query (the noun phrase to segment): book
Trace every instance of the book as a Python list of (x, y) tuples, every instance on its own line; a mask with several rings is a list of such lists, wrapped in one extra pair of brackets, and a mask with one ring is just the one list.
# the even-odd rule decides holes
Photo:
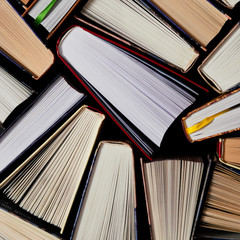
[(200, 187), (203, 180), (204, 164), (202, 158), (198, 157), (184, 157), (180, 158), (159, 159), (157, 158), (150, 162), (141, 162), (147, 208), (148, 212), (149, 223), (151, 234), (151, 239), (157, 240), (158, 239), (169, 239), (188, 240), (193, 238), (195, 222), (197, 221), (195, 213), (198, 212), (199, 207), (198, 200), (201, 193)]
[[(238, 240), (240, 235), (239, 226), (240, 221), (239, 212), (239, 184), (240, 178), (239, 173), (234, 171), (227, 167), (217, 162), (214, 168), (212, 177), (210, 181), (206, 199), (203, 205), (203, 211), (200, 223), (200, 227), (201, 226), (209, 231), (209, 232), (218, 230), (223, 232), (223, 236), (226, 235), (226, 231), (231, 236), (232, 233), (238, 234)], [(233, 238), (229, 237), (229, 239), (237, 239)]]
[(217, 144), (217, 150), (219, 161), (224, 164), (230, 167), (232, 167), (240, 170), (240, 162), (239, 158), (240, 148), (240, 137), (231, 137), (233, 138), (228, 137), (230, 138), (219, 138), (219, 140)]
[(35, 79), (39, 79), (50, 67), (54, 61), (54, 57), (52, 53), (38, 38), (27, 24), (8, 2), (5, 0), (1, 0), (0, 3), (1, 18), (0, 19), (1, 32), (0, 41), (0, 49), (2, 53), (31, 74)]
[(158, 16), (151, 11), (140, 1), (131, 1), (127, 0), (121, 1), (102, 0), (94, 1), (91, 0), (86, 3), (81, 11), (81, 14), (99, 24), (105, 27), (109, 30), (119, 35), (137, 47), (148, 53), (156, 58), (161, 60), (183, 71), (187, 71), (194, 63), (199, 55), (194, 48), (165, 22)]
[(4, 68), (0, 67), (0, 125), (2, 124), (14, 109), (31, 96), (32, 92), (32, 90), (19, 81), (14, 76), (7, 72)]
[(168, 17), (196, 41), (202, 45), (205, 48), (208, 44), (220, 31), (228, 19), (228, 17), (221, 12), (214, 6), (209, 2), (205, 0), (199, 0), (195, 1), (187, 0), (182, 1), (174, 0), (169, 1), (163, 0), (145, 0), (151, 5), (162, 12)]
[(86, 106), (82, 106), (35, 151), (11, 174), (2, 182), (1, 186), (4, 195), (21, 208), (43, 220), (60, 228), (60, 233), (63, 233), (73, 203), (86, 167), (100, 127), (105, 117), (102, 113), (96, 111)]
[(135, 186), (134, 160), (132, 148), (123, 142), (102, 141), (99, 144), (88, 180), (79, 210), (79, 216), (77, 220), (75, 229), (73, 233), (73, 240), (80, 239), (137, 239), (136, 231), (135, 218), (136, 199)]
[(239, 102), (240, 98), (240, 89), (233, 90), (234, 91), (220, 95), (214, 99), (198, 108), (195, 109), (182, 118), (182, 123), (184, 131), (187, 137), (190, 142), (199, 141), (229, 133), (240, 129), (239, 112), (240, 114), (240, 106)]
[[(85, 30), (77, 26), (72, 28), (63, 35), (59, 41), (57, 47), (58, 55), (91, 94), (121, 128), (136, 144), (147, 156), (151, 156), (155, 148), (160, 146), (164, 134), (172, 123), (178, 116), (183, 111), (193, 103), (198, 95), (197, 90), (187, 81), (183, 83), (164, 72), (155, 69), (155, 70), (122, 51), (117, 47)], [(94, 71), (91, 70), (94, 66)]]
[(40, 0), (34, 0), (32, 4), (25, 11), (22, 16), (26, 16), (27, 13), (30, 16), (34, 19), (34, 26), (36, 27), (40, 25), (40, 24), (47, 30), (48, 34), (47, 39), (49, 39), (56, 30), (64, 21), (68, 16), (74, 9), (81, 0), (68, 0), (62, 1)]
[(240, 0), (218, 0), (218, 2), (219, 2), (225, 6), (229, 8), (234, 8), (235, 6), (239, 1)]
[(27, 5), (30, 0), (19, 0), (25, 5)]
[(233, 88), (237, 88), (240, 83), (238, 76), (240, 72), (240, 68), (238, 67), (238, 63), (240, 59), (240, 52), (239, 48), (240, 44), (240, 26), (238, 23), (229, 33), (219, 44), (208, 56), (198, 68), (198, 71), (201, 75), (209, 84), (213, 89), (220, 93), (232, 90)]
[(25, 240), (30, 239), (39, 240), (43, 239), (48, 240), (59, 240), (61, 239), (56, 236), (52, 235), (48, 233), (42, 229), (30, 223), (11, 213), (6, 211), (6, 210), (0, 208), (0, 227), (1, 231), (0, 235), (2, 239), (18, 239)]
[(3, 171), (7, 169), (14, 162), (16, 158), (30, 147), (34, 142), (38, 140), (55, 124), (73, 107), (79, 102), (80, 102), (84, 95), (80, 93), (74, 89), (66, 82), (64, 78), (60, 76), (44, 91), (39, 96), (29, 109), (17, 119), (11, 127), (4, 133), (0, 139), (0, 152), (1, 158), (0, 167), (1, 177), (3, 177)]

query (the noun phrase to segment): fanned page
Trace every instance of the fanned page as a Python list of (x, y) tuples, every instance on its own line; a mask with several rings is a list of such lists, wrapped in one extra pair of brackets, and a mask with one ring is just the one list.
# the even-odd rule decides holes
[(34, 157), (29, 162), (5, 187), (3, 191), (5, 195), (22, 208), (34, 215), (42, 219), (59, 227), (63, 232), (73, 202), (89, 158), (98, 133), (99, 129), (104, 118), (104, 115), (87, 108), (83, 107), (66, 126), (59, 135), (54, 136), (53, 140)]
[(212, 229), (217, 229), (223, 231), (231, 232), (240, 233), (240, 213), (239, 209), (240, 205), (240, 178), (239, 173), (233, 171), (223, 165), (217, 164), (213, 172), (212, 178), (210, 182), (208, 193), (206, 200), (204, 204), (203, 213), (201, 220), (201, 226)]
[(83, 202), (80, 209), (80, 213), (72, 240), (87, 239), (95, 240), (116, 239), (136, 239), (135, 230), (135, 193), (134, 165), (132, 148), (130, 146), (119, 142), (102, 142), (99, 147), (90, 177), (89, 183), (87, 185), (86, 191), (83, 197)]
[(166, 131), (178, 115), (195, 101), (196, 93), (192, 92), (187, 92), (183, 85), (178, 85), (164, 76), (148, 67), (109, 43), (93, 35), (79, 27), (74, 27), (63, 37), (58, 46), (59, 55), (81, 76), (84, 81), (91, 85), (121, 113), (145, 135), (154, 143), (159, 146)]
[(0, 236), (1, 239), (16, 239), (27, 240), (31, 239), (38, 240), (60, 240), (60, 238), (50, 234), (34, 225), (20, 218), (13, 214), (2, 209), (0, 209), (0, 227), (1, 231)]
[(149, 11), (140, 1), (121, 0), (88, 0), (81, 12), (84, 15), (98, 23), (115, 32), (121, 36), (152, 54), (172, 65), (185, 71), (192, 65), (198, 56), (193, 47), (188, 43), (177, 33), (172, 29), (158, 17)]
[(239, 76), (240, 74), (240, 69), (239, 65), (240, 59), (240, 25), (238, 24), (236, 28), (232, 30), (229, 36), (227, 36), (225, 40), (221, 43), (205, 62), (201, 66), (200, 70), (206, 77), (208, 81), (212, 82), (220, 92), (225, 92), (237, 86), (240, 82)]
[[(62, 1), (57, 1), (53, 6), (44, 19), (40, 22), (42, 26), (50, 32), (53, 30), (60, 21), (67, 13), (69, 11), (76, 1), (77, 0), (60, 0)], [(51, 0), (38, 0), (33, 6), (28, 13), (29, 15), (35, 19), (37, 19), (41, 12), (45, 10), (47, 6), (51, 3)]]
[(36, 78), (41, 77), (49, 68), (53, 64), (54, 58), (53, 54), (43, 44), (37, 37), (26, 23), (16, 11), (12, 7), (6, 0), (0, 0), (0, 9), (1, 13), (0, 22), (0, 30), (1, 34), (0, 39), (0, 50), (14, 61), (23, 68), (25, 69)]
[(152, 3), (159, 9), (164, 13), (186, 32), (188, 34), (204, 47), (206, 47), (209, 42), (216, 36), (226, 22), (228, 18), (221, 12), (210, 3), (206, 0), (180, 0), (182, 1), (176, 0), (147, 0)]
[(66, 82), (64, 78), (59, 77), (38, 99), (31, 108), (16, 121), (6, 132), (0, 139), (0, 154), (1, 158), (0, 167), (0, 172), (2, 171), (16, 158), (38, 138), (41, 136), (69, 110), (79, 101), (82, 99), (83, 95), (75, 90)]
[(204, 165), (202, 159), (198, 158), (193, 159), (189, 158), (190, 159), (170, 159), (150, 162), (143, 164), (143, 170), (145, 178), (146, 196), (147, 196), (149, 213), (151, 224), (152, 234), (153, 240), (165, 240), (167, 239), (190, 240), (194, 221), (195, 212), (197, 208), (197, 204), (200, 188)]
[(16, 78), (6, 71), (1, 67), (0, 68), (0, 124), (4, 122), (5, 120), (14, 109), (25, 100), (32, 94), (32, 91), (27, 87), (17, 80)]
[(183, 122), (185, 129), (186, 134), (191, 141), (199, 141), (201, 140), (237, 130), (240, 128), (240, 120), (239, 116), (240, 112), (240, 91), (237, 90), (229, 94), (225, 94), (188, 114), (187, 116), (183, 118)]

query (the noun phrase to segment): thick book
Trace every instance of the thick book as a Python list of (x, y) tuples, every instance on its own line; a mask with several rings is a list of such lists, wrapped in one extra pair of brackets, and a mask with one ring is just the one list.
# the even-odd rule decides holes
[(240, 170), (240, 157), (239, 159), (240, 153), (240, 137), (235, 137), (229, 138), (231, 137), (227, 138), (219, 138), (218, 142), (217, 143), (217, 151), (218, 157), (220, 162), (230, 167)]
[(150, 227), (151, 239), (155, 240), (159, 239), (168, 239), (189, 240), (194, 238), (196, 223), (197, 223), (205, 186), (205, 177), (209, 169), (210, 164), (205, 163), (201, 157), (180, 157), (178, 158), (159, 159), (157, 158), (151, 162), (141, 161), (142, 171), (148, 215), (149, 227)]
[(58, 235), (61, 237), (65, 236), (65, 232), (72, 232), (65, 228), (68, 219), (71, 218), (70, 213), (78, 191), (81, 182), (99, 131), (105, 116), (98, 111), (90, 107), (84, 105), (78, 109), (38, 148), (26, 159), (22, 163), (19, 167), (6, 178), (1, 184), (1, 190), (5, 196), (21, 209), (34, 216), (52, 225), (56, 226), (59, 230)]
[(1, 13), (0, 22), (1, 29), (0, 44), (0, 52), (9, 58), (18, 65), (27, 71), (36, 79), (40, 78), (46, 71), (50, 68), (54, 61), (54, 56), (50, 50), (46, 48), (46, 47), (38, 38), (27, 24), (9, 3), (5, 0), (0, 0), (0, 9)]
[(68, 84), (64, 78), (60, 76), (42, 92), (39, 94), (37, 99), (32, 103), (31, 107), (14, 122), (3, 134), (0, 139), (0, 150), (1, 160), (0, 167), (1, 177), (1, 181), (5, 174), (4, 172), (7, 171), (10, 166), (15, 164), (17, 158), (32, 146), (36, 142), (38, 141), (53, 127), (77, 104), (84, 98), (84, 94), (80, 93), (74, 89)]
[(240, 120), (239, 116), (240, 112), (240, 89), (233, 90), (234, 91), (220, 95), (214, 99), (198, 108), (195, 109), (182, 118), (182, 123), (184, 131), (187, 137), (190, 142), (200, 141), (236, 131), (240, 129)]
[(48, 32), (47, 39), (49, 39), (65, 20), (78, 4), (79, 3), (83, 1), (81, 0), (64, 0), (60, 1), (42, 0), (34, 0), (26, 9), (22, 16), (24, 17), (28, 14), (32, 18), (34, 19), (34, 26), (37, 27), (40, 25), (44, 27), (44, 29)]
[(133, 152), (131, 146), (123, 142), (115, 141), (101, 141), (97, 149), (85, 189), (79, 209), (79, 214), (73, 234), (73, 240), (82, 239), (132, 239), (137, 239), (136, 226), (136, 187), (135, 182), (134, 159)]
[(82, 9), (79, 14), (84, 16), (96, 23), (119, 35), (121, 37), (142, 49), (150, 55), (167, 63), (183, 71), (189, 70), (196, 60), (199, 54), (183, 37), (161, 18), (157, 15), (150, 11), (148, 7), (139, 0), (135, 1), (123, 0), (125, 1), (118, 1), (108, 0), (110, 1), (101, 0), (95, 1), (89, 0)]
[(173, 121), (188, 107), (195, 101), (198, 95), (200, 88), (189, 82), (180, 80), (163, 71), (152, 68), (123, 51), (116, 46), (93, 34), (79, 26), (75, 26), (67, 31), (59, 40), (57, 47), (58, 55), (61, 59), (75, 75), (78, 79), (97, 101), (108, 113), (128, 136), (147, 156), (151, 156), (156, 148), (160, 146), (162, 140), (165, 133)]
[(228, 19), (228, 17), (221, 12), (214, 6), (208, 1), (204, 0), (196, 0), (198, 1), (186, 0), (181, 1), (175, 0), (146, 0), (147, 4), (148, 3), (156, 9), (159, 10), (169, 18), (182, 29), (197, 42), (205, 48), (208, 44), (220, 31)]
[(32, 95), (33, 91), (34, 90), (32, 90), (17, 79), (13, 75), (8, 72), (2, 67), (0, 67), (0, 127), (4, 122), (14, 110), (17, 107)]
[(209, 238), (230, 239), (240, 239), (240, 214), (239, 209), (240, 195), (239, 191), (240, 187), (240, 177), (239, 172), (235, 171), (217, 162), (213, 170), (212, 176), (209, 182), (209, 187), (207, 193), (206, 199), (203, 204), (203, 210), (200, 222), (199, 236), (208, 236)]
[(205, 81), (215, 90), (220, 93), (226, 92), (238, 87), (240, 83), (239, 77), (240, 71), (239, 63), (240, 59), (240, 24), (238, 23), (226, 36), (218, 45), (208, 56), (198, 68), (198, 71)]

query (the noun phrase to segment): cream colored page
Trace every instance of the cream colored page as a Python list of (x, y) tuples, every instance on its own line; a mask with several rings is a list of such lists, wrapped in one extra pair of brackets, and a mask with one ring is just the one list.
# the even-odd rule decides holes
[(180, 0), (182, 1), (176, 0), (150, 0), (154, 4), (163, 12), (168, 16), (178, 25), (204, 47), (213, 39), (220, 30), (226, 21), (227, 17), (207, 1), (205, 0)]
[(54, 60), (53, 55), (50, 50), (48, 50), (32, 31), (24, 21), (6, 0), (0, 0), (0, 30), (1, 34), (0, 41), (0, 50), (7, 54), (7, 55), (37, 78), (41, 76), (50, 66)]

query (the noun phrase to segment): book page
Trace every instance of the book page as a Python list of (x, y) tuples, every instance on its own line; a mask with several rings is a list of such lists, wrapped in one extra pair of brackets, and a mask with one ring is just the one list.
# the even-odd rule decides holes
[(1, 158), (0, 167), (0, 171), (2, 171), (13, 161), (27, 148), (38, 138), (54, 124), (69, 110), (79, 101), (82, 99), (83, 95), (75, 90), (67, 83), (63, 77), (59, 77), (59, 78), (55, 80), (53, 84), (42, 94), (28, 111), (22, 115), (0, 139), (0, 152)]
[[(0, 8), (1, 12), (0, 25), (1, 36), (0, 41), (0, 50), (2, 51), (14, 61), (18, 64), (25, 69), (36, 78), (41, 77), (49, 68), (53, 63), (54, 57), (50, 50), (47, 49), (26, 23), (20, 16), (12, 7), (6, 0), (0, 0)], [(17, 28), (15, 27), (17, 24)]]
[(206, 47), (211, 40), (216, 36), (221, 29), (228, 18), (221, 12), (210, 3), (206, 0), (194, 0), (196, 1), (188, 0), (148, 0), (151, 2), (164, 13), (179, 26), (188, 34), (204, 47)]
[[(175, 84), (160, 74), (120, 50), (107, 42), (85, 31), (79, 27), (74, 27), (62, 39), (58, 47), (60, 56), (64, 58), (76, 72), (99, 92), (121, 113), (155, 144), (159, 147), (166, 131), (171, 124), (180, 113), (195, 101), (195, 94), (190, 94), (183, 88)], [(91, 70), (94, 66), (94, 71)]]
[(202, 64), (200, 71), (206, 76), (208, 80), (212, 82), (221, 92), (225, 92), (237, 86), (240, 82), (239, 78), (240, 70), (239, 66), (240, 56), (240, 25), (238, 24), (232, 32), (226, 37), (224, 41), (220, 43), (207, 60), (207, 61)]
[(201, 220), (201, 225), (208, 228), (219, 229), (232, 232), (240, 233), (240, 197), (240, 178), (239, 173), (235, 172), (220, 164), (216, 164), (211, 181), (210, 182), (208, 194), (206, 200), (204, 204), (203, 213)]
[(135, 189), (133, 152), (130, 146), (126, 144), (118, 142), (102, 142), (99, 147), (87, 187), (83, 198), (83, 202), (81, 206), (80, 212), (73, 238), (74, 240), (81, 239), (94, 239), (98, 240), (113, 239), (135, 239), (135, 231), (136, 231), (134, 211), (135, 211)]
[(6, 185), (3, 191), (9, 199), (19, 204), (21, 208), (42, 219), (59, 227), (63, 230), (73, 202), (93, 147), (100, 126), (105, 116), (89, 109), (85, 107), (75, 115), (74, 119), (43, 149)]
[(5, 239), (13, 239), (30, 240), (28, 239), (40, 240), (44, 239), (45, 240), (59, 240), (61, 239), (57, 237), (28, 222), (18, 217), (13, 214), (2, 209), (0, 209), (0, 227), (1, 231), (0, 234), (0, 238)]
[[(51, 32), (56, 26), (60, 21), (67, 13), (71, 8), (76, 1), (76, 0), (62, 0), (55, 3), (55, 4), (49, 13), (43, 20), (41, 23), (42, 26), (48, 30), (48, 32)], [(35, 19), (36, 19), (41, 12), (46, 8), (51, 1), (52, 0), (38, 0), (30, 10), (28, 13), (29, 15)]]
[(195, 213), (197, 206), (197, 202), (199, 194), (202, 175), (203, 173), (203, 164), (202, 160), (198, 158), (194, 160), (188, 159), (179, 160), (181, 159), (170, 159), (155, 161), (143, 164), (143, 172), (145, 179), (146, 189), (146, 193), (148, 201), (149, 214), (150, 216), (153, 239), (158, 240), (167, 239), (190, 240)]
[(233, 138), (228, 138), (224, 139), (223, 146), (223, 161), (228, 163), (233, 164), (240, 166), (240, 161), (239, 157), (240, 153), (240, 139), (239, 137), (235, 137)]
[(85, 5), (81, 12), (84, 15), (109, 29), (152, 54), (177, 67), (185, 71), (191, 66), (196, 59), (198, 55), (195, 51), (192, 46), (187, 43), (182, 37), (159, 18), (148, 10), (140, 1), (135, 1), (125, 0), (121, 1), (107, 0), (90, 0)]
[(5, 120), (14, 109), (25, 100), (32, 94), (32, 91), (27, 87), (6, 71), (1, 67), (0, 68), (0, 123), (3, 123)]
[[(240, 91), (236, 90), (231, 93), (223, 95), (215, 100), (211, 101), (211, 104), (207, 104), (202, 107), (191, 113), (185, 118), (183, 120), (185, 127), (186, 132), (190, 139), (194, 141), (197, 140), (202, 140), (208, 137), (219, 135), (224, 133), (238, 129), (240, 125), (240, 120), (239, 116), (240, 112), (239, 102), (240, 96)], [(199, 123), (199, 129), (197, 126), (195, 131), (187, 133), (190, 128), (198, 125)]]

